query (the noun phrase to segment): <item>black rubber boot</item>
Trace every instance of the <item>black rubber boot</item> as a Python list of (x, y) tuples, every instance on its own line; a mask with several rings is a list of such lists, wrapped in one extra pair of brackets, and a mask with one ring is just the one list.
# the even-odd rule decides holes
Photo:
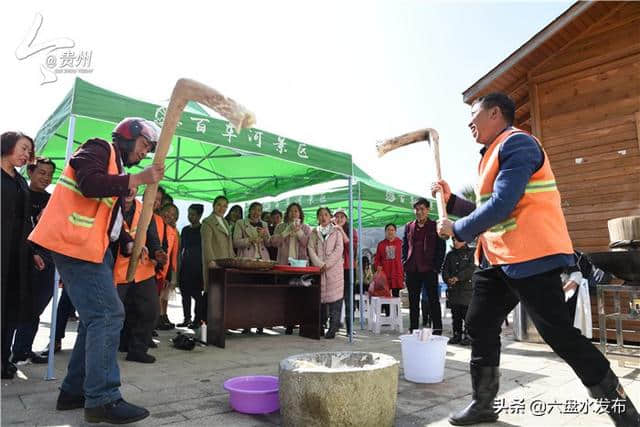
[(452, 414), (449, 418), (449, 423), (453, 425), (471, 425), (486, 422), (493, 422), (498, 419), (498, 415), (495, 411), (494, 406), (494, 400), (497, 394), (499, 387), (499, 367), (478, 367), (471, 365), (470, 369), (473, 389), (472, 397), (472, 401), (466, 408), (455, 414)]
[(83, 395), (74, 395), (66, 392), (61, 389), (57, 401), (56, 406), (56, 410), (63, 411), (67, 410), (71, 410), (83, 408), (85, 403), (85, 399)]
[(102, 406), (91, 408), (85, 408), (85, 421), (89, 423), (97, 423), (104, 422), (114, 424), (127, 424), (139, 421), (149, 416), (149, 411), (144, 408), (128, 403), (122, 399), (120, 399)]
[(593, 399), (600, 399), (607, 404), (603, 408), (609, 415), (617, 427), (635, 427), (640, 426), (640, 415), (627, 395), (615, 374), (609, 369), (601, 383), (595, 386), (588, 388), (589, 394)]

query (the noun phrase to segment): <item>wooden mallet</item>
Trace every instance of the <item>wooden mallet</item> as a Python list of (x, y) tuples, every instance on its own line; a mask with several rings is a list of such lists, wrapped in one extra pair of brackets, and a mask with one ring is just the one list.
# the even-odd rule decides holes
[[(153, 161), (154, 164), (164, 164), (173, 137), (182, 112), (189, 101), (196, 101), (209, 107), (223, 116), (234, 126), (238, 133), (242, 129), (252, 127), (255, 123), (255, 118), (253, 114), (231, 99), (226, 97), (214, 89), (196, 81), (188, 79), (179, 79), (175, 85), (167, 109)], [(136, 234), (134, 246), (127, 272), (127, 282), (133, 281), (139, 258), (145, 243), (147, 230), (153, 214), (153, 207), (157, 192), (158, 184), (146, 185), (143, 200), (143, 206)]]
[[(377, 144), (377, 149), (379, 158), (389, 152), (397, 149), (417, 142), (426, 141), (430, 147), (431, 155), (436, 174), (436, 178), (439, 182), (442, 178), (439, 154), (439, 134), (434, 128), (426, 128), (383, 141)], [(436, 195), (437, 212), (440, 219), (447, 218), (446, 207), (443, 194), (440, 190)]]

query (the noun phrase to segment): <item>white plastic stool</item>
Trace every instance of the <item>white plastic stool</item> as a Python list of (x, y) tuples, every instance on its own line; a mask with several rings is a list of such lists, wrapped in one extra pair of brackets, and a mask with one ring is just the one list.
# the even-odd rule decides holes
[[(370, 312), (369, 308), (371, 304), (369, 300), (369, 294), (363, 294), (364, 298), (364, 303), (363, 307), (364, 315), (365, 320), (369, 320), (369, 312)], [(343, 300), (342, 309), (340, 313), (340, 320), (343, 324), (346, 315), (344, 307), (345, 305)], [(353, 318), (360, 318), (360, 310), (355, 310), (355, 304), (353, 305), (354, 309)], [(360, 301), (360, 294), (354, 294), (352, 298), (356, 301)]]
[[(401, 305), (402, 305), (400, 297), (391, 298), (379, 297), (371, 297), (371, 303), (369, 311), (369, 329), (379, 335), (381, 326), (391, 326), (393, 330), (397, 328), (399, 333), (403, 333), (403, 326)], [(387, 303), (390, 307), (390, 312), (389, 316), (382, 315), (382, 305)]]

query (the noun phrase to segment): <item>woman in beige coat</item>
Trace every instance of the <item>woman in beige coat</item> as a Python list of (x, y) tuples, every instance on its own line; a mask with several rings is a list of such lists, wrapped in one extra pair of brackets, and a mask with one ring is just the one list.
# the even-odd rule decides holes
[(202, 250), (203, 262), (204, 287), (206, 292), (208, 285), (208, 274), (209, 268), (216, 268), (215, 260), (235, 257), (233, 249), (231, 227), (224, 217), (228, 204), (228, 199), (224, 196), (217, 196), (214, 201), (212, 214), (203, 220), (201, 227)]
[(262, 204), (258, 202), (253, 202), (249, 208), (249, 213), (247, 219), (238, 220), (235, 225), (233, 235), (233, 245), (237, 252), (238, 257), (243, 257), (256, 259), (258, 258), (266, 260), (270, 259), (266, 246), (270, 245), (271, 238), (268, 229), (268, 224), (261, 220), (262, 210)]
[(321, 310), (323, 317), (322, 321), (323, 327), (326, 323), (327, 313), (330, 320), (330, 326), (325, 336), (328, 340), (334, 338), (339, 327), (344, 287), (343, 264), (343, 247), (342, 234), (331, 222), (331, 213), (327, 207), (318, 208), (317, 215), (319, 225), (314, 229), (310, 237), (308, 245), (309, 256), (313, 265), (321, 268), (321, 300), (322, 306)]

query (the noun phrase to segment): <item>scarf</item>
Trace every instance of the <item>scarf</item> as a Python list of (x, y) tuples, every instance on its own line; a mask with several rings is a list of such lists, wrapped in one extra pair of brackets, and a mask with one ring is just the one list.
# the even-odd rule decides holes
[(223, 229), (225, 233), (225, 234), (229, 235), (229, 231), (227, 227), (223, 218), (215, 214), (214, 214), (219, 224)]
[(317, 230), (319, 235), (322, 239), (323, 241), (327, 241), (326, 240), (333, 229), (333, 224), (330, 223), (326, 226), (324, 226), (318, 225)]

